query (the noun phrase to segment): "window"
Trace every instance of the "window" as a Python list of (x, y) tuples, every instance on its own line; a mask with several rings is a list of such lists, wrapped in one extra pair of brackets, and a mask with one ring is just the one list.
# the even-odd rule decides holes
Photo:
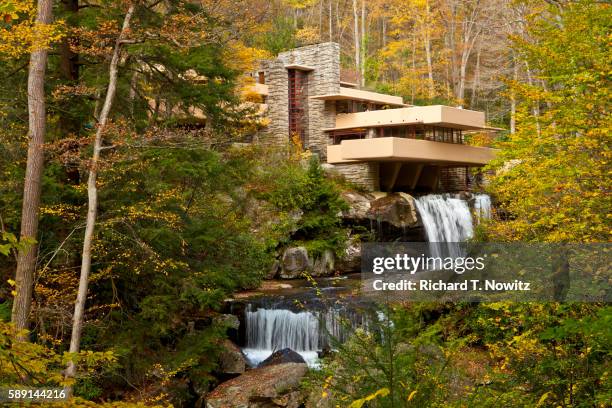
[(259, 72), (258, 73), (258, 83), (261, 84), (265, 84), (265, 72), (261, 71)]
[(342, 131), (336, 131), (329, 134), (332, 139), (332, 144), (336, 145), (341, 143), (343, 139), (344, 140), (364, 139), (366, 136), (367, 130), (346, 130)]

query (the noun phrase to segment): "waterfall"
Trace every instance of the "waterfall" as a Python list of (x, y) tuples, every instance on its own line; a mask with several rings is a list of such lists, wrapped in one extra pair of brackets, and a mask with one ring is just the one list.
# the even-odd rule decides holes
[(422, 220), (427, 236), (429, 242), (462, 242), (472, 237), (473, 233), (472, 217), (467, 202), (458, 198), (454, 198), (448, 195), (426, 195), (415, 200), (416, 205)]
[[(416, 207), (421, 217), (428, 241), (434, 244), (430, 245), (431, 256), (444, 256), (457, 257), (462, 256), (462, 251), (458, 243), (465, 241), (472, 237), (474, 232), (472, 217), (467, 201), (450, 195), (426, 195), (415, 200)], [(485, 194), (477, 194), (474, 199), (474, 211), (478, 220), (491, 218), (491, 198)]]
[(289, 310), (281, 309), (259, 309), (256, 311), (246, 311), (247, 347), (250, 348), (268, 350), (278, 350), (286, 348), (290, 348), (295, 351), (317, 351), (319, 348), (319, 322), (317, 316), (310, 312), (303, 312), (295, 313)]
[(479, 194), (475, 196), (474, 207), (475, 212), (479, 220), (484, 219), (491, 219), (491, 200), (489, 196), (485, 194)]
[(296, 312), (286, 309), (275, 309), (261, 308), (254, 310), (250, 304), (245, 312), (246, 334), (246, 345), (243, 351), (250, 364), (255, 366), (276, 351), (287, 347), (300, 354), (310, 367), (318, 367), (318, 353), (324, 349), (330, 347), (330, 336), (343, 343), (353, 329), (364, 324), (364, 317), (355, 312), (333, 308), (317, 311), (304, 311)]

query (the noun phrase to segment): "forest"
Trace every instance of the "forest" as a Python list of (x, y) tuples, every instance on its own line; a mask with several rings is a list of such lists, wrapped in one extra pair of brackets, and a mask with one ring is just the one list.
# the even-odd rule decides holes
[[(484, 168), (490, 180), (481, 189), (494, 201), (491, 218), (476, 225), (472, 241), (502, 243), (609, 244), (612, 232), (611, 75), (612, 6), (609, 1), (567, 0), (0, 0), (0, 386), (2, 390), (48, 388), (62, 390), (65, 399), (33, 404), (79, 407), (168, 407), (606, 407), (612, 400), (612, 310), (608, 302), (398, 302), (377, 306), (376, 318), (340, 339), (335, 337), (315, 368), (298, 374), (271, 370), (273, 388), (252, 401), (238, 391), (222, 400), (219, 396), (224, 383), (236, 380), (237, 373), (226, 369), (228, 354), (235, 357), (237, 327), (227, 301), (278, 283), (269, 273), (287, 248), (303, 247), (317, 259), (336, 258), (336, 270), (357, 236), (363, 242), (374, 239), (375, 227), (349, 226), (341, 215), (351, 211), (347, 195), (360, 189), (330, 171), (294, 137), (276, 146), (256, 142), (269, 123), (258, 111), (259, 96), (252, 92), (258, 61), (298, 47), (327, 42), (339, 43), (341, 71), (361, 88), (401, 97), (409, 105), (444, 105), (485, 112), (487, 125), (500, 131), (469, 134), (468, 145), (496, 147), (498, 155)], [(240, 377), (264, 384), (269, 380), (242, 365)], [(299, 279), (317, 288), (318, 278), (305, 272)], [(596, 273), (612, 280), (609, 265)], [(280, 380), (298, 375), (291, 389)]]

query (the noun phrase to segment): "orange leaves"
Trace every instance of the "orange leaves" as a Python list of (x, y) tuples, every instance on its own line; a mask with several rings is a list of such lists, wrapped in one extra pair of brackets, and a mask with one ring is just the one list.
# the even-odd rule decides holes
[[(90, 29), (82, 27), (75, 27), (71, 29), (69, 33), (71, 38), (70, 43), (70, 47), (72, 52), (93, 57), (111, 57), (117, 36), (119, 35), (120, 30), (115, 21), (103, 21), (102, 18), (98, 18), (98, 23), (95, 29)], [(79, 41), (74, 40), (78, 37)]]
[(35, 23), (36, 9), (34, 3), (24, 0), (12, 0), (4, 2), (0, 8), (0, 15), (6, 24), (0, 25), (0, 57), (16, 58), (37, 49), (46, 48), (63, 37), (64, 33), (64, 23), (60, 20), (53, 24), (41, 24)]

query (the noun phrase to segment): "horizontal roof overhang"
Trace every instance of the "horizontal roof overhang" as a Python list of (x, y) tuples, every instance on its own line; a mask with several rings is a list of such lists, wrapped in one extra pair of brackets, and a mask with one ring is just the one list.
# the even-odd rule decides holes
[(491, 131), (497, 129), (486, 126), (484, 113), (476, 111), (450, 107), (442, 105), (435, 105), (431, 106), (425, 106), (389, 109), (345, 114), (338, 114), (336, 117), (336, 127), (324, 129), (325, 131), (342, 130), (357, 128), (385, 127), (394, 126), (423, 124), (425, 125), (434, 125), (456, 129), (470, 131)]
[(310, 97), (311, 99), (328, 100), (353, 100), (395, 106), (411, 106), (403, 103), (403, 99), (400, 97), (378, 93), (364, 90), (345, 87), (340, 86), (340, 92), (321, 95), (317, 95)]
[(289, 64), (284, 66), (285, 69), (292, 69), (306, 71), (313, 71), (316, 69), (313, 67), (304, 65), (296, 64)]
[(327, 154), (328, 162), (332, 164), (336, 163), (365, 162), (400, 161), (444, 165), (471, 166), (483, 166), (495, 157), (496, 150), (490, 148), (423, 140), (389, 137), (381, 138), (345, 140), (340, 144), (328, 146)]

